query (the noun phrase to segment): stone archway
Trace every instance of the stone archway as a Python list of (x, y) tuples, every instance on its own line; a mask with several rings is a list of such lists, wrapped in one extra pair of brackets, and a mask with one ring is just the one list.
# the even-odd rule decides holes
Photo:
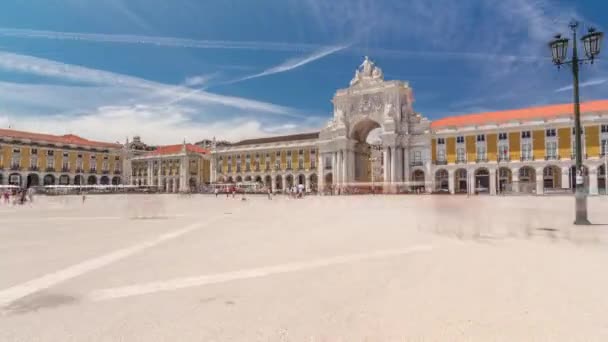
[(549, 191), (561, 189), (561, 169), (557, 166), (553, 165), (549, 165), (543, 168), (543, 191)]
[(412, 172), (410, 181), (411, 180), (412, 184), (410, 187), (411, 191), (418, 192), (424, 192), (425, 188), (425, 174), (423, 170), (417, 169)]
[(27, 187), (38, 186), (40, 185), (40, 182), (38, 174), (32, 173), (27, 175)]
[(116, 176), (112, 178), (112, 185), (120, 185), (121, 181), (120, 177)]
[(512, 173), (510, 169), (506, 167), (500, 167), (498, 170), (498, 181), (497, 186), (498, 186), (497, 190), (499, 193), (508, 192), (512, 192)]
[(264, 184), (267, 188), (271, 188), (272, 186), (272, 177), (270, 175), (266, 175), (264, 180)]
[(108, 185), (110, 184), (110, 180), (109, 177), (105, 176), (102, 176), (100, 179), (100, 184), (103, 185)]
[(237, 176), (236, 178), (236, 182), (239, 183), (243, 181), (242, 177), (241, 176)]
[(84, 180), (82, 175), (76, 175), (74, 178), (74, 185), (82, 185), (84, 184)]
[[(382, 132), (377, 138), (383, 151), (377, 151), (376, 159), (385, 165), (382, 176), (382, 182), (392, 184), (388, 189), (396, 190), (395, 184), (408, 178), (411, 172), (406, 158), (411, 154), (410, 146), (430, 130), (430, 122), (415, 112), (412, 106), (413, 100), (412, 90), (407, 83), (399, 81), (385, 81), (382, 70), (367, 57), (357, 69), (348, 89), (338, 89), (332, 101), (334, 105), (333, 118), (319, 133), (319, 153), (324, 157), (330, 158), (333, 183), (340, 184), (358, 182), (371, 182), (371, 173), (375, 168), (371, 162), (372, 156), (369, 138), (374, 129)], [(428, 155), (431, 151), (422, 150), (422, 147), (416, 147), (422, 155)], [(379, 181), (378, 177), (373, 181)]]
[(277, 190), (281, 190), (283, 189), (283, 185), (282, 178), (280, 175), (277, 175), (275, 178), (275, 189)]
[(258, 175), (258, 176), (255, 177), (255, 182), (259, 184), (263, 184), (262, 177)]
[(318, 191), (317, 186), (318, 188), (318, 179), (317, 174), (313, 173), (314, 174), (311, 174), (309, 178), (309, 182), (310, 190), (314, 192)]
[(43, 183), (45, 186), (50, 185), (55, 185), (55, 176), (51, 174), (46, 174), (43, 179)]
[(435, 172), (435, 190), (436, 192), (445, 193), (449, 192), (449, 175), (447, 170), (443, 169), (440, 169)]
[(22, 182), (22, 178), (21, 174), (17, 173), (11, 173), (9, 176), (9, 185), (21, 186)]
[[(97, 183), (97, 177), (93, 175), (90, 175), (87, 179), (87, 184), (90, 185), (96, 185)], [(145, 185), (145, 181), (144, 179), (144, 183)]]
[(247, 182), (251, 182), (252, 181), (252, 177), (250, 176), (246, 176), (244, 180)]
[(294, 184), (294, 180), (293, 175), (289, 174), (290, 175), (285, 176), (286, 189), (290, 189)]
[(197, 180), (193, 177), (191, 177), (188, 184), (190, 191), (195, 192), (197, 189)]
[(524, 193), (534, 193), (536, 190), (536, 173), (534, 168), (529, 166), (522, 166), (518, 171), (518, 177), (519, 181), (518, 188), (519, 192)]
[(69, 175), (64, 175), (66, 174), (59, 176), (59, 185), (69, 185), (70, 181), (70, 179)]
[(486, 168), (480, 168), (476, 169), (474, 174), (475, 178), (475, 193), (489, 193), (490, 191), (490, 174), (488, 169)]
[(468, 193), (468, 173), (466, 169), (460, 168), (462, 169), (457, 169), (454, 173), (454, 177), (455, 193)]

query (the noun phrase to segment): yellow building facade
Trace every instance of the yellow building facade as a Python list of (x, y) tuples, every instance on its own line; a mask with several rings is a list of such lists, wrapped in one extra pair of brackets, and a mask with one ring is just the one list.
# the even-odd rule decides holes
[(123, 183), (123, 164), (125, 160), (122, 145), (88, 140), (75, 135), (55, 135), (27, 132), (0, 128), (0, 183), (6, 185), (13, 185), (23, 187), (46, 185), (95, 185), (99, 184), (108, 185), (117, 185)]

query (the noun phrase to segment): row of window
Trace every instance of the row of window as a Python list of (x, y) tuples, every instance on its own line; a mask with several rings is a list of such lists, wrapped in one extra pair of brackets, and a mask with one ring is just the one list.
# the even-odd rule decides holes
[[(558, 156), (558, 146), (556, 141), (547, 141), (545, 144), (545, 158), (549, 160), (554, 160), (564, 156)], [(531, 142), (525, 142), (521, 144), (521, 160), (533, 160), (533, 148)], [(509, 161), (510, 157), (509, 152), (509, 146), (505, 144), (499, 146), (498, 151), (498, 161)], [(476, 149), (476, 157), (477, 161), (487, 161), (487, 153), (486, 146), (479, 144)], [(456, 162), (461, 163), (466, 162), (466, 151), (464, 147), (456, 147)], [(601, 150), (600, 154), (605, 157), (608, 153), (608, 138), (606, 139), (602, 139), (601, 146)], [(437, 149), (437, 161), (442, 162), (446, 162), (446, 153), (445, 149)], [(574, 156), (575, 148), (573, 148), (571, 158)]]
[[(23, 148), (17, 147), (13, 149), (13, 154), (21, 154)], [(38, 149), (36, 148), (30, 148), (30, 154), (33, 155), (38, 155)], [(47, 150), (46, 156), (53, 156), (55, 155), (55, 151), (53, 150)], [(63, 152), (63, 157), (67, 157), (70, 155), (66, 152)], [(79, 154), (78, 153), (77, 158), (83, 158), (83, 154)], [(120, 156), (115, 156), (115, 160), (118, 161), (120, 160)], [(108, 160), (109, 158), (108, 156), (104, 156), (103, 160)], [(91, 155), (92, 160), (93, 159), (97, 158), (96, 157), (95, 155)]]
[[(21, 169), (21, 159), (20, 155), (13, 154), (11, 161), (11, 168)], [(32, 155), (30, 158), (30, 163), (29, 167), (32, 169), (35, 169), (39, 167), (39, 161), (37, 155)], [(69, 161), (64, 154), (62, 161), (62, 170), (70, 170), (70, 165)], [(55, 158), (51, 158), (46, 160), (46, 169), (55, 169)], [(97, 167), (96, 160), (95, 156), (91, 156), (90, 170), (95, 171)], [(102, 171), (109, 171), (109, 162), (106, 156), (102, 163)], [(83, 159), (79, 157), (76, 161), (76, 170), (83, 170)], [(119, 173), (120, 169), (120, 163), (114, 163), (114, 171)]]
[[(545, 137), (556, 137), (556, 128), (550, 128), (545, 130)], [(531, 138), (531, 131), (521, 131), (521, 139), (527, 139)], [(498, 141), (508, 140), (508, 133), (504, 132), (498, 134)], [(486, 134), (480, 134), (476, 136), (476, 142), (484, 142), (486, 138)], [(456, 136), (456, 143), (460, 144), (465, 142), (465, 136)], [(608, 125), (601, 125), (601, 133), (608, 133)], [(437, 138), (437, 145), (445, 145), (445, 138)], [(576, 131), (574, 127), (572, 129), (572, 135), (575, 135)], [(585, 129), (581, 128), (581, 134), (584, 134), (584, 130)]]
[[(259, 160), (256, 160), (253, 165), (253, 171), (261, 171), (260, 166)], [(245, 165), (245, 172), (248, 172), (252, 171), (252, 165), (248, 160)], [(271, 170), (271, 161), (267, 159), (264, 166), (265, 166), (264, 171)], [(275, 160), (274, 167), (275, 170), (281, 170), (281, 165), (280, 160)], [(291, 159), (286, 159), (286, 169), (292, 169), (293, 165)], [(310, 169), (316, 169), (316, 159), (311, 158), (310, 163)], [(298, 161), (298, 169), (304, 169), (304, 161), (301, 157)], [(241, 172), (242, 168), (240, 163), (237, 163), (235, 168), (236, 172)], [(227, 172), (232, 172), (233, 168), (231, 163), (228, 163), (227, 168)], [(222, 163), (218, 163), (217, 168), (217, 172), (222, 172)]]
[[(310, 150), (310, 158), (313, 159), (316, 153), (316, 150)], [(298, 149), (298, 154), (302, 159), (304, 155), (304, 150), (300, 149), (299, 151)], [(292, 157), (292, 153), (291, 149), (286, 151), (286, 156), (289, 157), (287, 158)], [(276, 157), (280, 159), (282, 151), (276, 151), (275, 154)], [(258, 153), (255, 154), (255, 160), (259, 160), (261, 155)], [(248, 160), (252, 159), (251, 158), (251, 154), (246, 154), (245, 158)], [(265, 156), (266, 160), (270, 159), (270, 153), (266, 153)], [(237, 154), (235, 159), (240, 160), (241, 159), (241, 155)], [(232, 155), (228, 155), (226, 160), (232, 160)], [(223, 161), (224, 160), (224, 156), (220, 156), (218, 160)]]

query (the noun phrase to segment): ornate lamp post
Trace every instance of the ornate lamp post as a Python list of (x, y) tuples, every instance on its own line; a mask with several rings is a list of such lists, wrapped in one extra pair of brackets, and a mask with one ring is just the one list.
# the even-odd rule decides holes
[(572, 66), (573, 78), (574, 112), (575, 126), (576, 170), (575, 215), (575, 220), (574, 224), (581, 225), (585, 225), (590, 224), (587, 217), (587, 195), (585, 187), (584, 176), (582, 161), (582, 147), (581, 134), (580, 111), (579, 86), (579, 65), (588, 62), (593, 63), (595, 58), (599, 54), (600, 50), (603, 33), (598, 32), (591, 28), (588, 33), (581, 39), (584, 45), (585, 53), (587, 58), (579, 59), (577, 48), (578, 44), (577, 39), (577, 34), (578, 22), (572, 21), (569, 26), (572, 32), (573, 47), (571, 60), (567, 60), (568, 44), (569, 39), (558, 35), (549, 44), (552, 54), (553, 63), (560, 67), (565, 64)]

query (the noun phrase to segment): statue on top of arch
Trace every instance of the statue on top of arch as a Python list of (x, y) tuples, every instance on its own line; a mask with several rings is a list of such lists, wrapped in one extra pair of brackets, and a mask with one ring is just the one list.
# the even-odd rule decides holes
[(350, 86), (353, 86), (364, 80), (369, 81), (383, 81), (383, 74), (382, 69), (376, 66), (374, 62), (370, 60), (368, 56), (365, 56), (365, 59), (360, 66), (356, 69), (354, 78), (350, 81)]

